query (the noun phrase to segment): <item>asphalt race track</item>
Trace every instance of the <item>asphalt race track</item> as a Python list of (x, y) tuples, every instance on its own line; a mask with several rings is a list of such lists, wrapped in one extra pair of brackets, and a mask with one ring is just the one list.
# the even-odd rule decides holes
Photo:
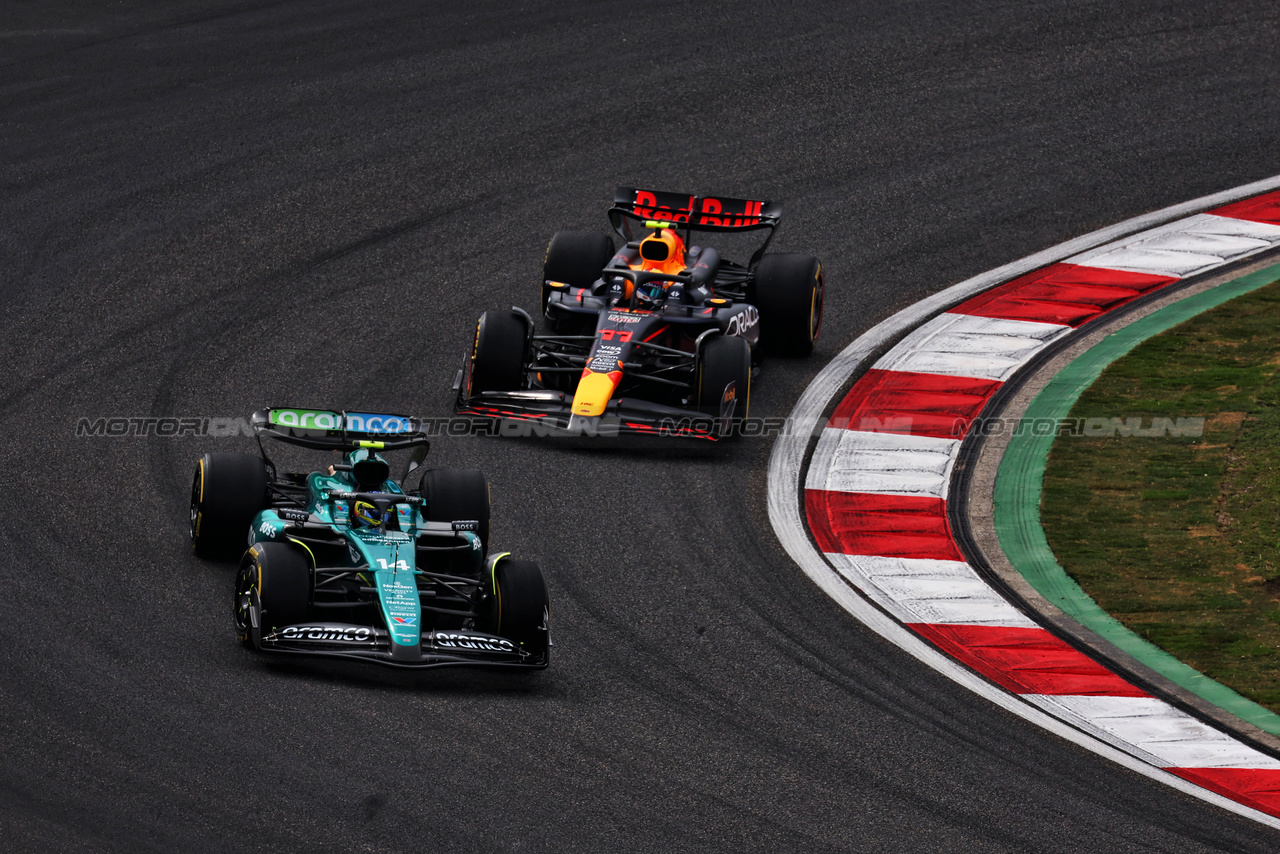
[(601, 227), (616, 184), (786, 200), (777, 249), (818, 252), (827, 267), (828, 297), (821, 348), (808, 361), (770, 361), (753, 389), (753, 415), (784, 415), (823, 362), (880, 318), (951, 283), (1091, 230), (1151, 210), (1280, 173), (1280, 9), (1270, 0), (1134, 2), (864, 3), (620, 3), (216, 2), (107, 4), (78, 2), (7, 4), (0, 12), (0, 424), (0, 537), (12, 586), (0, 600), (0, 838), (6, 851), (663, 851), (1266, 852), (1280, 847), (1277, 834), (1117, 767), (1012, 718), (886, 645), (825, 598), (777, 546), (763, 509), (769, 442), (756, 440), (713, 453), (579, 448), (522, 440), (440, 438), (432, 462), (485, 468), (494, 489), (494, 546), (538, 560), (550, 580), (555, 651), (551, 670), (527, 678), (474, 672), (414, 674), (266, 661), (239, 648), (229, 625), (232, 566), (193, 559), (186, 535), (191, 468), (202, 450), (251, 450), (249, 438), (75, 437), (80, 417), (230, 417), (273, 403), (448, 414), (450, 385), (481, 309), (536, 304), (543, 247), (557, 228)]

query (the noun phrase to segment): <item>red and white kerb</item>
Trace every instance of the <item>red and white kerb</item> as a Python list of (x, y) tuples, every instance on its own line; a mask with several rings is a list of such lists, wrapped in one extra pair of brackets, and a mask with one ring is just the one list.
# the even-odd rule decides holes
[(1139, 759), (1246, 806), (1280, 818), (1280, 763), (1149, 694), (1042, 628), (986, 584), (965, 560), (947, 522), (948, 486), (958, 450), (972, 422), (1001, 385), (1053, 341), (1143, 295), (1280, 244), (1280, 191), (1215, 209), (1108, 244), (1019, 277), (968, 300), (915, 329), (859, 379), (836, 407), (816, 446), (806, 478), (804, 500), (808, 526), (821, 551), (842, 576), (899, 621), (939, 649), (1006, 690)]

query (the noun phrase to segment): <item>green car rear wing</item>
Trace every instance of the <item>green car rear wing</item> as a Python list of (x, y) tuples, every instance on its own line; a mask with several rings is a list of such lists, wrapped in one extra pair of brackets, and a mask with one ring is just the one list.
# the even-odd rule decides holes
[(290, 408), (268, 408), (253, 412), (250, 421), (259, 438), (266, 436), (288, 443), (312, 449), (349, 451), (364, 447), (374, 452), (429, 446), (429, 440), (419, 419), (394, 414)]

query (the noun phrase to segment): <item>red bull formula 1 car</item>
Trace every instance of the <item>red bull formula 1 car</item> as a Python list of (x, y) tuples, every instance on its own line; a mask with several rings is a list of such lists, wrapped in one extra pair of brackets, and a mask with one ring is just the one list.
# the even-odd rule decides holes
[[(489, 418), (537, 423), (540, 433), (573, 435), (664, 434), (715, 440), (729, 436), (749, 413), (751, 383), (765, 351), (807, 355), (820, 329), (824, 289), (822, 265), (810, 254), (765, 253), (782, 216), (779, 202), (700, 196), (619, 187), (607, 218), (625, 245), (619, 250), (610, 236), (594, 232), (560, 231), (551, 239), (544, 261), (541, 305), (548, 332), (537, 334), (532, 316), (523, 310), (486, 311), (478, 321), (471, 351), (455, 381), (457, 412)], [(722, 257), (716, 248), (693, 243), (695, 235), (763, 231), (766, 237), (744, 265)]]

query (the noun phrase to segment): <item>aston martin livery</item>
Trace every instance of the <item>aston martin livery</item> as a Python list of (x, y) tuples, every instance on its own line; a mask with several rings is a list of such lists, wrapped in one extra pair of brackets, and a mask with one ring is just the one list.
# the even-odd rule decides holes
[[(722, 197), (705, 197), (620, 187), (607, 217), (624, 244), (619, 250), (610, 236), (594, 232), (560, 231), (551, 239), (544, 261), (541, 306), (547, 332), (537, 333), (533, 317), (524, 310), (486, 311), (478, 321), (470, 352), (455, 380), (457, 412), (488, 418), (535, 422), (547, 433), (586, 434), (652, 433), (715, 440), (732, 436), (749, 413), (751, 384), (766, 352), (808, 355), (820, 328), (824, 288), (823, 268), (814, 255), (766, 252), (782, 216), (780, 203)], [(754, 232), (766, 235), (745, 264), (729, 261), (714, 247), (693, 243), (696, 235)]]
[[(487, 554), (490, 518), (488, 483), (478, 470), (421, 468), (430, 444), (418, 420), (398, 415), (271, 407), (251, 415), (261, 454), (207, 453), (197, 464), (191, 492), (191, 543), (197, 554), (210, 557), (240, 555), (232, 608), (237, 638), (256, 651), (361, 660), (392, 666), (420, 668), (455, 665), (542, 669), (550, 661), (549, 608), (546, 586), (537, 564), (502, 553)], [(340, 461), (311, 473), (281, 473), (266, 452), (263, 437), (310, 449), (342, 453)], [(395, 481), (383, 452), (410, 450), (402, 477)], [(406, 491), (406, 483), (414, 471), (420, 472), (417, 490)]]

